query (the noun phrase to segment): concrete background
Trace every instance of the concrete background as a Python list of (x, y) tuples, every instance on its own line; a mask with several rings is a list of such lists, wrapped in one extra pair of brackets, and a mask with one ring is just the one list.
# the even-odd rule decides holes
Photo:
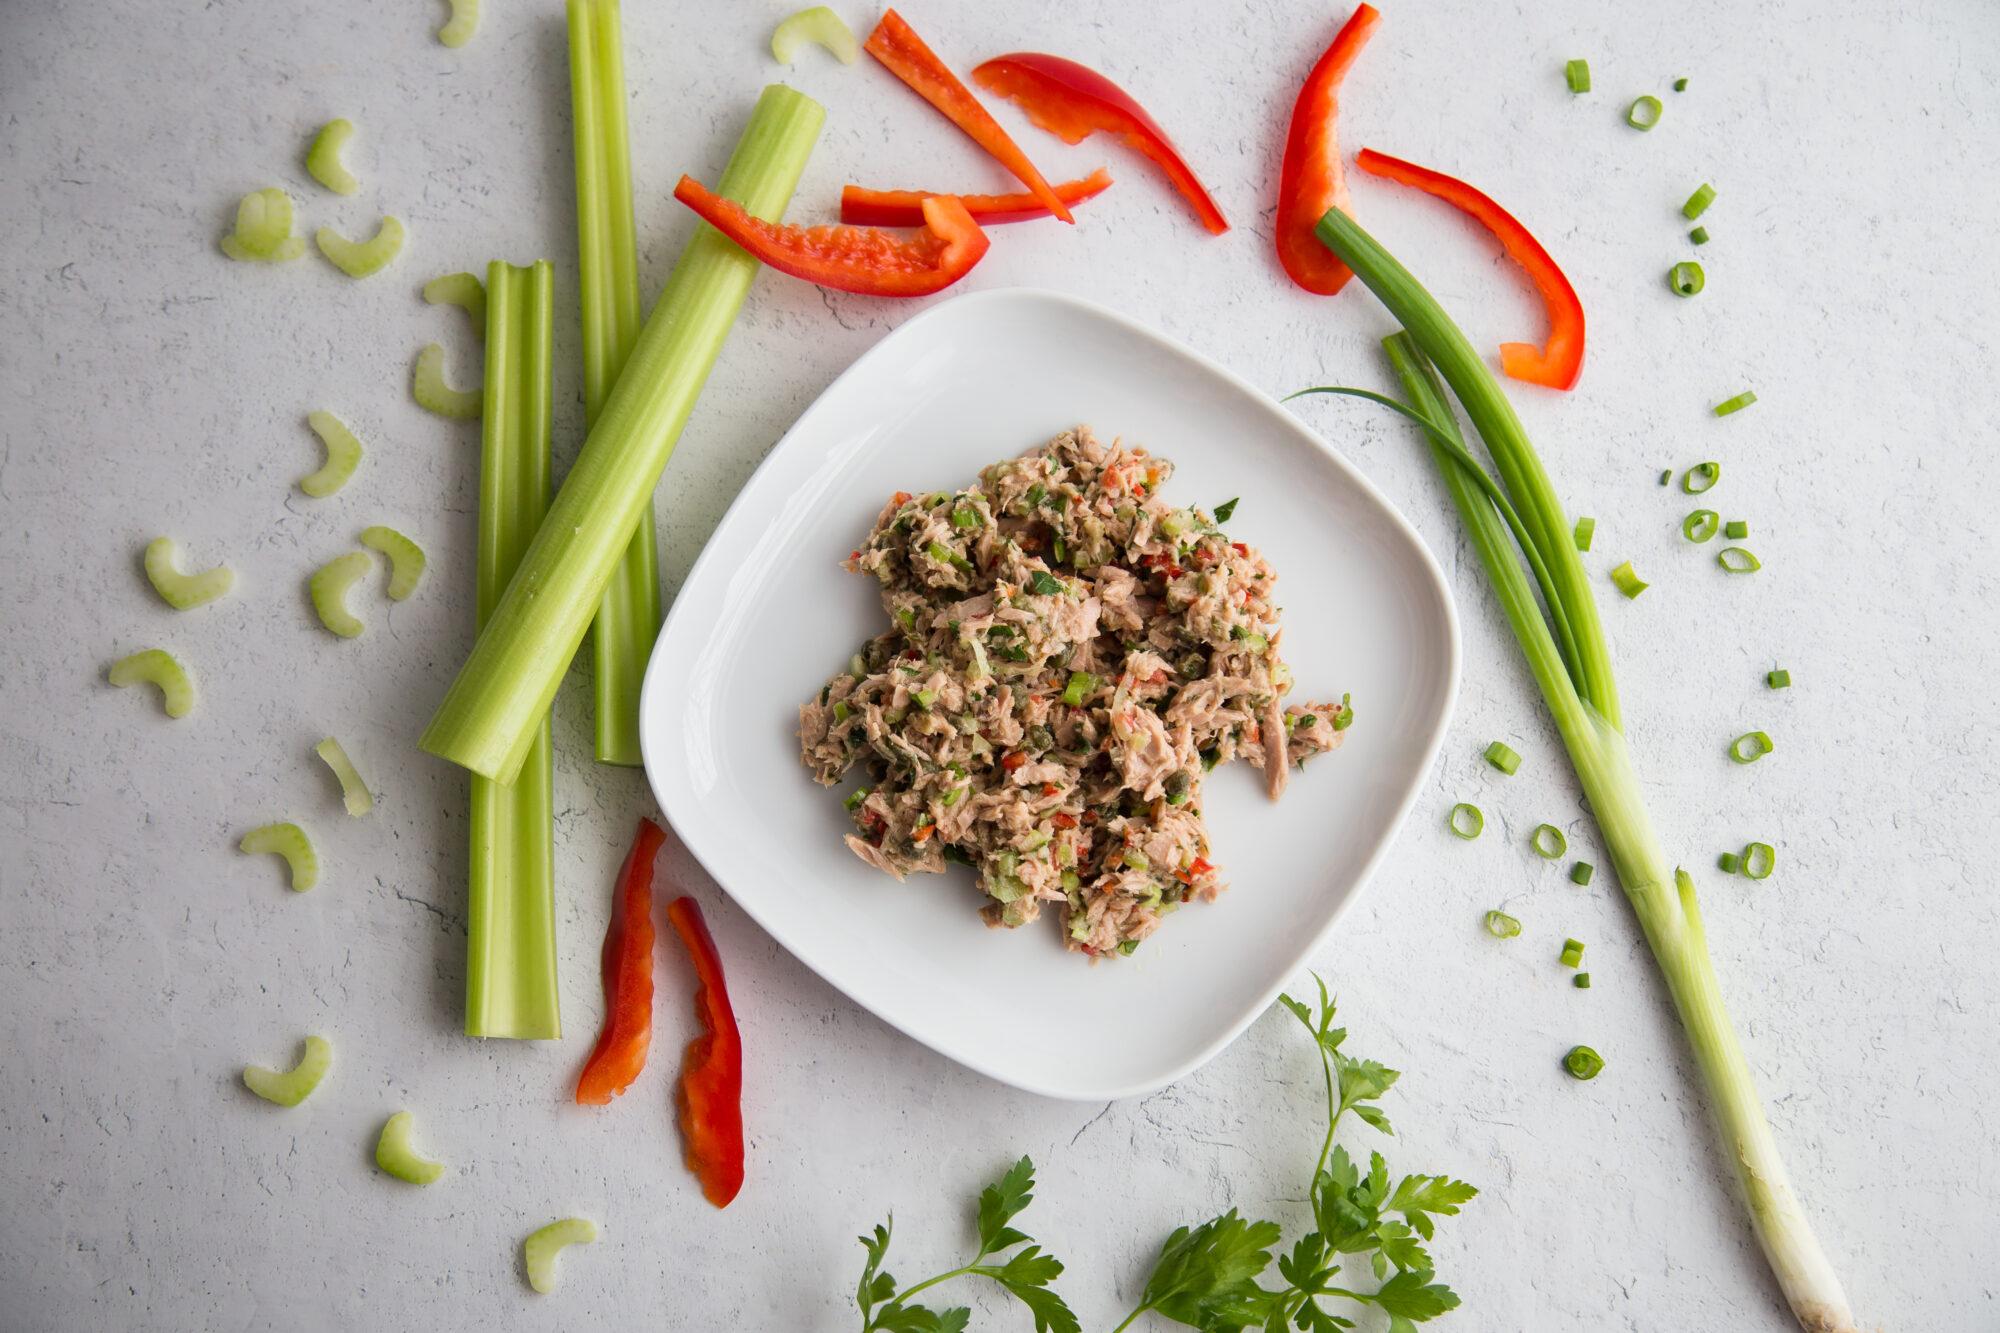
[[(639, 775), (589, 763), (587, 679), (574, 673), (557, 707), (564, 1040), (530, 1047), (462, 1038), (466, 783), (411, 742), (469, 644), (476, 431), (425, 415), (406, 389), (414, 349), (442, 340), (460, 384), (478, 374), (463, 316), (418, 300), (423, 280), (499, 257), (557, 262), (560, 449), (580, 434), (567, 76), (557, 5), (494, 1), (469, 47), (438, 46), (441, 3), (13, 3), (0, 6), (0, 938), (0, 1322), (6, 1328), (851, 1327), (857, 1233), (896, 1209), (895, 1270), (907, 1277), (958, 1263), (976, 1187), (1024, 1151), (1044, 1175), (1025, 1226), (1070, 1264), (1060, 1286), (1091, 1329), (1117, 1321), (1167, 1230), (1233, 1205), (1300, 1230), (1321, 1096), (1310, 1050), (1276, 1013), (1193, 1078), (1132, 1103), (1069, 1106), (1010, 1091), (917, 1048), (791, 962), (674, 848), (663, 867), (710, 910), (749, 1043), (750, 1184), (718, 1215), (682, 1169), (668, 1105), (689, 1015), (686, 973), (667, 951), (652, 1066), (609, 1112), (564, 1104), (601, 1012), (596, 963), (611, 873), (648, 798)], [(1779, 849), (1768, 882), (1701, 875), (1717, 964), (1799, 1187), (1865, 1324), (1942, 1331), (2000, 1327), (1995, 932), (1993, 430), (2000, 9), (1967, 0), (1904, 7), (1461, 3), (1394, 4), (1345, 97), (1344, 136), (1478, 181), (1527, 220), (1567, 267), (1591, 312), (1590, 365), (1576, 393), (1514, 395), (1574, 511), (1598, 516), (1594, 573), (1629, 557), (1655, 586), (1630, 604), (1599, 584), (1637, 753), (1665, 839), (1696, 868), (1754, 837)], [(1393, 860), (1318, 962), (1341, 994), (1353, 1049), (1401, 1068), (1391, 1166), (1458, 1174), (1486, 1191), (1435, 1247), (1464, 1329), (1773, 1329), (1788, 1323), (1734, 1203), (1649, 956), (1607, 874), (1580, 892), (1523, 847), (1543, 819), (1604, 860), (1507, 633), (1410, 432), (1373, 409), (1319, 401), (1302, 410), (1409, 512), (1452, 571), (1467, 630), (1467, 675), (1451, 742)], [(1151, 103), (1237, 224), (1211, 240), (1143, 164), (1108, 142), (1067, 149), (1000, 111), (1053, 179), (1107, 163), (1120, 181), (1079, 222), (1009, 228), (965, 288), (1032, 283), (1080, 293), (1154, 324), (1278, 392), (1329, 379), (1381, 385), (1384, 314), (1359, 287), (1330, 302), (1290, 290), (1270, 258), (1268, 201), (1290, 98), (1344, 7), (1067, 2), (913, 6), (908, 16), (955, 65), (1026, 46), (1096, 64)], [(792, 216), (828, 221), (840, 184), (1009, 189), (996, 170), (878, 67), (772, 66), (763, 42), (788, 5), (631, 4), (626, 36), (645, 286), (649, 301), (692, 225), (667, 194), (682, 170), (713, 181), (760, 83), (788, 77), (832, 112)], [(762, 277), (658, 494), (669, 592), (753, 465), (822, 386), (912, 308)], [(1434, 201), (1362, 181), (1357, 207), (1485, 346), (1541, 328), (1532, 294), (1490, 245)], [(303, 232), (402, 216), (411, 239), (392, 269), (357, 285), (313, 255), (283, 268), (230, 264), (215, 249), (240, 193), (271, 183), (293, 192)], [(368, 634), (337, 642), (314, 624), (303, 579), (377, 520), (425, 544), (432, 573), (405, 605), (357, 595)], [(1732, 580), (1677, 535), (1688, 501), (1655, 473), (1720, 459), (1719, 509), (1750, 520), (1763, 572)], [(177, 616), (144, 585), (138, 553), (158, 533), (240, 575), (228, 601)], [(116, 656), (160, 643), (198, 675), (200, 709), (179, 724), (101, 678)], [(244, 1062), (286, 1063), (307, 1031), (334, 1040), (335, 1071), (300, 1110), (266, 1107), (236, 1082)], [(294, 898), (271, 862), (231, 850), (245, 827), (284, 816), (309, 825), (326, 862), (320, 888)], [(570, 1211), (604, 1226), (546, 1300), (518, 1276), (519, 1238)], [(355, 481), (318, 503), (291, 488), (319, 459), (304, 414), (337, 412), (369, 447)], [(372, 1170), (374, 1129), (404, 1106), (451, 1174), (415, 1191)], [(1703, 179), (1716, 184), (1705, 294), (1680, 301), (1662, 278), (1688, 251), (1676, 206)], [(300, 166), (315, 126), (349, 116), (360, 195), (331, 197)], [(344, 740), (381, 797), (374, 815), (350, 822), (309, 746), (327, 732)], [(1595, 989), (1577, 993), (1553, 958), (1565, 934), (1588, 940)], [(1488, 835), (1465, 845), (1440, 828), (1454, 800), (1484, 804)], [(1607, 1054), (1607, 1074), (1582, 1087), (1555, 1063), (1578, 1040)], [(1723, 744), (1760, 726), (1779, 748), (1753, 769), (1729, 765)], [(1650, 135), (1619, 118), (1643, 91), (1668, 103)], [(1510, 781), (1479, 760), (1495, 736), (1526, 756)], [(1506, 946), (1479, 930), (1495, 904), (1529, 924)], [(1570, 98), (1561, 64), (1588, 56), (1598, 91)], [(1027, 1324), (971, 1289), (978, 1327)], [(1748, 386), (1759, 405), (1719, 422), (1708, 406)]]

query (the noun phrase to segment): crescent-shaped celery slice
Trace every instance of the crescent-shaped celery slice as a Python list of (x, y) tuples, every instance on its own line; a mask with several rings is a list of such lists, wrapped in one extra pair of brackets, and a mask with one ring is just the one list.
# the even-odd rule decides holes
[(451, 18), (437, 33), (439, 41), (447, 47), (460, 47), (470, 40), (477, 30), (480, 14), (479, 0), (447, 0), (451, 11)]
[(232, 259), (248, 262), (280, 262), (294, 258), (303, 253), (303, 242), (292, 236), (293, 205), (285, 191), (268, 186), (244, 196), (239, 202), (233, 231), (222, 238), (221, 247)]
[(532, 1233), (523, 1243), (523, 1257), (530, 1285), (537, 1293), (548, 1294), (557, 1286), (557, 1261), (561, 1251), (571, 1245), (592, 1243), (598, 1238), (598, 1229), (590, 1220), (572, 1217), (553, 1222)]
[(415, 542), (395, 529), (380, 524), (363, 529), (359, 539), (363, 545), (381, 553), (389, 560), (391, 571), (387, 594), (391, 600), (400, 601), (409, 597), (414, 591), (426, 568), (427, 562), (425, 554)]
[(245, 1067), (241, 1075), (245, 1085), (260, 1098), (279, 1106), (294, 1107), (306, 1099), (316, 1088), (330, 1067), (332, 1056), (331, 1046), (324, 1038), (313, 1035), (304, 1038), (302, 1057), (291, 1070), (281, 1071), (254, 1065)]
[(415, 1149), (412, 1142), (413, 1117), (409, 1111), (400, 1111), (390, 1117), (381, 1130), (376, 1149), (376, 1162), (382, 1170), (399, 1179), (415, 1185), (426, 1185), (438, 1179), (445, 1171), (444, 1163), (422, 1157)]
[(771, 40), (772, 55), (778, 63), (793, 65), (804, 46), (810, 43), (820, 45), (843, 64), (854, 65), (860, 53), (860, 45), (849, 26), (828, 6), (818, 5), (798, 11), (782, 21), (774, 31)]
[(363, 278), (378, 272), (394, 260), (402, 248), (406, 234), (403, 224), (394, 216), (384, 216), (375, 235), (364, 241), (350, 241), (329, 227), (321, 227), (315, 234), (316, 243), (324, 255), (350, 277)]
[(342, 153), (355, 128), (346, 118), (338, 118), (325, 124), (317, 133), (308, 151), (306, 164), (309, 174), (324, 187), (340, 195), (352, 195), (358, 191), (359, 182), (342, 160)]
[(337, 739), (328, 736), (315, 746), (315, 753), (327, 764), (338, 780), (342, 790), (344, 805), (350, 816), (361, 817), (372, 811), (374, 799), (367, 784)]
[(483, 393), (479, 390), (464, 391), (451, 388), (445, 381), (443, 372), (444, 352), (440, 345), (432, 343), (421, 349), (415, 362), (412, 385), (413, 395), (419, 405), (436, 414), (455, 420), (474, 420), (482, 414)]
[(314, 411), (307, 416), (308, 424), (324, 446), (326, 457), (322, 467), (300, 480), (298, 484), (301, 491), (314, 498), (322, 498), (336, 492), (351, 478), (363, 454), (361, 443), (344, 424), (330, 412)]
[(221, 597), (233, 587), (233, 570), (221, 565), (196, 573), (182, 573), (176, 566), (176, 545), (170, 537), (161, 536), (152, 540), (145, 549), (144, 566), (148, 579), (162, 600), (175, 610), (189, 610)]
[(487, 301), (485, 287), (477, 276), (469, 272), (459, 272), (437, 277), (427, 282), (421, 292), (425, 301), (433, 305), (448, 304), (461, 306), (471, 318), (476, 333), (483, 338), (485, 333)]
[(317, 616), (327, 629), (338, 636), (350, 638), (359, 636), (366, 626), (346, 608), (345, 595), (354, 583), (367, 575), (373, 567), (373, 558), (365, 552), (350, 552), (329, 562), (313, 574), (309, 582), (310, 597)]
[(291, 889), (295, 892), (303, 892), (313, 888), (317, 881), (319, 866), (317, 854), (304, 830), (296, 823), (280, 822), (257, 827), (245, 834), (238, 844), (239, 851), (250, 854), (276, 854), (287, 862)]
[(180, 718), (191, 710), (195, 701), (195, 690), (191, 679), (180, 662), (165, 650), (154, 648), (133, 653), (113, 664), (108, 673), (109, 683), (120, 688), (142, 683), (155, 684), (160, 690), (163, 710), (171, 718)]

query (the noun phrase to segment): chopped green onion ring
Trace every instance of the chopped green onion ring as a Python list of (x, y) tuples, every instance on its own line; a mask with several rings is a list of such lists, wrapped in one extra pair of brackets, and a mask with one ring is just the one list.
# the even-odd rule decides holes
[(315, 234), (315, 241), (322, 253), (348, 276), (359, 279), (377, 273), (396, 258), (403, 246), (406, 236), (404, 225), (395, 216), (384, 216), (374, 236), (364, 241), (350, 241), (329, 227), (320, 227)]
[(366, 552), (350, 552), (327, 563), (311, 576), (308, 586), (311, 602), (321, 623), (335, 635), (346, 638), (358, 637), (366, 626), (346, 608), (345, 599), (348, 589), (372, 570), (374, 561)]
[(1712, 185), (1704, 183), (1689, 197), (1682, 207), (1683, 217), (1690, 221), (1697, 219), (1704, 213), (1716, 197), (1716, 192)]
[(149, 581), (162, 600), (178, 612), (193, 609), (225, 595), (233, 587), (234, 572), (223, 564), (197, 573), (181, 573), (176, 566), (176, 545), (170, 537), (161, 536), (152, 540), (144, 551), (144, 568)]
[(1650, 585), (1636, 574), (1630, 562), (1626, 561), (1610, 572), (1612, 580), (1622, 594), (1628, 599), (1635, 599)]
[(1724, 537), (1731, 540), (1743, 540), (1749, 535), (1749, 526), (1746, 520), (1729, 520), (1722, 529)]
[(1770, 844), (1762, 842), (1752, 842), (1745, 847), (1740, 857), (1741, 873), (1747, 878), (1760, 881), (1769, 877), (1775, 868), (1775, 850)]
[(1590, 972), (1577, 972), (1572, 979), (1573, 987), (1579, 989), (1589, 989), (1591, 985)]
[(1741, 859), (1738, 854), (1731, 852), (1722, 852), (1718, 858), (1718, 867), (1725, 873), (1734, 874), (1739, 872), (1741, 867)]
[(1669, 286), (1681, 297), (1690, 297), (1701, 292), (1705, 286), (1705, 274), (1701, 265), (1693, 261), (1683, 261), (1674, 265), (1668, 275)]
[(247, 832), (238, 843), (239, 851), (249, 854), (276, 854), (284, 859), (288, 867), (290, 888), (295, 892), (305, 892), (317, 884), (319, 864), (316, 852), (304, 830), (296, 823), (280, 822), (260, 826)]
[(1584, 516), (1577, 520), (1574, 531), (1575, 546), (1579, 552), (1588, 552), (1591, 548), (1596, 524), (1594, 517)]
[(1738, 546), (1729, 546), (1717, 551), (1717, 563), (1726, 571), (1733, 574), (1747, 574), (1761, 569), (1761, 560), (1746, 548)]
[(859, 43), (849, 26), (828, 6), (818, 5), (798, 11), (782, 21), (772, 33), (771, 52), (777, 63), (789, 65), (796, 62), (799, 52), (808, 44), (817, 44), (845, 65), (853, 65), (860, 55)]
[(1493, 741), (1486, 749), (1484, 753), (1486, 759), (1493, 767), (1510, 776), (1517, 772), (1520, 762), (1519, 754), (1501, 741)]
[(1453, 834), (1464, 841), (1478, 838), (1483, 830), (1484, 820), (1482, 811), (1475, 805), (1462, 802), (1454, 805), (1448, 813), (1448, 827)]
[(1711, 237), (1705, 226), (1696, 226), (1689, 231), (1688, 237), (1691, 243), (1698, 246), (1707, 244)]
[(1563, 1067), (1575, 1079), (1586, 1081), (1597, 1076), (1604, 1069), (1605, 1062), (1595, 1050), (1587, 1046), (1579, 1045), (1572, 1048), (1563, 1058)]
[(1486, 930), (1497, 938), (1512, 938), (1520, 935), (1522, 930), (1520, 920), (1509, 914), (1496, 909), (1485, 912), (1484, 922)]
[(1658, 484), (1662, 486), (1670, 485), (1673, 474), (1671, 469), (1665, 469), (1659, 475), (1658, 480)]
[(1661, 100), (1655, 96), (1649, 94), (1640, 96), (1631, 103), (1625, 114), (1626, 123), (1633, 128), (1642, 131), (1649, 131), (1656, 126), (1664, 109)]
[(415, 401), (427, 410), (453, 420), (472, 420), (480, 417), (483, 405), (483, 390), (459, 390), (449, 387), (444, 378), (444, 350), (439, 344), (431, 343), (421, 349), (415, 361), (412, 388)]
[(306, 165), (309, 174), (324, 187), (337, 194), (351, 196), (359, 190), (359, 182), (343, 162), (341, 156), (354, 130), (352, 123), (344, 118), (338, 118), (325, 124), (317, 133), (308, 151)]
[(523, 1259), (530, 1285), (537, 1293), (548, 1294), (557, 1286), (557, 1259), (561, 1251), (571, 1245), (592, 1243), (598, 1238), (598, 1230), (592, 1222), (579, 1218), (566, 1218), (542, 1227), (526, 1238), (523, 1244)]
[(1580, 965), (1586, 947), (1582, 942), (1572, 938), (1567, 938), (1564, 943), (1560, 956), (1561, 964), (1567, 967), (1574, 968)]
[(368, 814), (373, 808), (374, 798), (366, 783), (337, 739), (329, 736), (321, 740), (314, 748), (316, 753), (328, 766), (336, 777), (341, 787), (345, 809), (350, 816), (359, 818)]
[(1720, 463), (1713, 461), (1704, 461), (1688, 468), (1681, 478), (1681, 488), (1685, 494), (1696, 495), (1701, 494), (1712, 488), (1719, 481), (1720, 471)]
[(1092, 673), (1078, 671), (1071, 673), (1061, 697), (1063, 703), (1068, 706), (1081, 707), (1099, 685), (1096, 677)]
[(1567, 850), (1566, 837), (1562, 831), (1551, 824), (1544, 823), (1538, 825), (1530, 834), (1530, 844), (1537, 855), (1546, 860), (1555, 860), (1561, 858)]
[(438, 40), (447, 47), (456, 48), (462, 46), (471, 39), (477, 30), (480, 14), (480, 0), (447, 0), (451, 13), (450, 20), (437, 31)]
[(331, 1066), (332, 1048), (322, 1036), (310, 1035), (304, 1039), (301, 1057), (291, 1070), (281, 1071), (255, 1065), (245, 1066), (241, 1076), (247, 1088), (260, 1098), (279, 1106), (295, 1107), (311, 1095)]
[(121, 659), (110, 667), (107, 677), (110, 684), (122, 688), (141, 683), (149, 683), (159, 687), (163, 711), (168, 717), (178, 719), (193, 709), (196, 697), (193, 682), (180, 662), (164, 649), (153, 648), (139, 651)]
[(1678, 77), (1673, 82), (1672, 86), (1674, 91), (1679, 92), (1686, 91), (1690, 81), (1685, 77)]
[(426, 283), (422, 290), (423, 299), (431, 305), (448, 304), (460, 306), (470, 316), (476, 333), (483, 338), (485, 333), (487, 300), (485, 286), (477, 276), (468, 271), (438, 276)]
[(343, 423), (329, 412), (315, 411), (307, 416), (308, 425), (320, 440), (325, 450), (325, 460), (321, 467), (297, 482), (301, 491), (313, 498), (323, 498), (336, 492), (350, 479), (359, 464), (363, 451), (359, 441)]
[(1586, 886), (1590, 884), (1594, 875), (1594, 867), (1590, 862), (1578, 861), (1572, 865), (1569, 875), (1571, 882), (1579, 886)]
[(1686, 540), (1693, 543), (1704, 543), (1714, 538), (1719, 529), (1720, 519), (1716, 511), (1705, 509), (1697, 509), (1689, 514), (1681, 523), (1681, 531)]
[(1728, 751), (1730, 758), (1738, 764), (1751, 764), (1774, 751), (1774, 744), (1770, 736), (1764, 731), (1758, 730), (1741, 735), (1729, 744)]
[(1776, 669), (1767, 673), (1766, 678), (1767, 687), (1774, 690), (1790, 687), (1791, 679), (1789, 671), (1785, 669)]
[(413, 1142), (413, 1117), (409, 1111), (399, 1111), (390, 1117), (380, 1132), (375, 1155), (377, 1165), (388, 1174), (413, 1185), (426, 1185), (438, 1179), (446, 1169), (442, 1162), (426, 1158), (416, 1151)]
[(1565, 68), (1565, 78), (1568, 89), (1572, 94), (1582, 94), (1591, 91), (1591, 76), (1588, 61), (1584, 59), (1572, 59), (1567, 62)]
[(1746, 390), (1716, 405), (1713, 410), (1715, 416), (1721, 417), (1733, 414), (1755, 403), (1757, 399), (1755, 392)]
[(389, 560), (391, 575), (386, 595), (393, 601), (405, 600), (413, 593), (425, 570), (427, 563), (425, 554), (415, 542), (395, 529), (381, 525), (374, 525), (362, 530), (359, 539), (362, 545), (382, 553)]

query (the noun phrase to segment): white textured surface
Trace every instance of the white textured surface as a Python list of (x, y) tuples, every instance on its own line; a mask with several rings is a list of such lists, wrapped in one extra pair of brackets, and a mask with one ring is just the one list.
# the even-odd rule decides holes
[[(1026, 1223), (1072, 1265), (1062, 1285), (1090, 1328), (1116, 1321), (1164, 1231), (1232, 1204), (1297, 1225), (1319, 1108), (1309, 1050), (1273, 1016), (1198, 1075), (1142, 1101), (1090, 1108), (1019, 1095), (946, 1063), (864, 1015), (789, 960), (671, 852), (665, 864), (709, 905), (750, 1041), (751, 1184), (718, 1216), (682, 1172), (667, 1104), (688, 1019), (683, 971), (666, 966), (653, 1067), (610, 1112), (562, 1104), (596, 1022), (605, 886), (644, 801), (639, 775), (591, 767), (580, 675), (557, 710), (565, 1041), (478, 1045), (456, 1035), (463, 953), (464, 781), (410, 745), (468, 643), (475, 432), (425, 416), (406, 395), (411, 352), (435, 337), (470, 371), (463, 317), (415, 298), (434, 273), (547, 254), (573, 294), (567, 83), (555, 7), (492, 0), (480, 35), (456, 53), (431, 40), (442, 5), (217, 3), (203, 9), (120, 3), (9, 5), (0, 21), (0, 692), (0, 1327), (846, 1327), (861, 1228), (898, 1209), (897, 1272), (944, 1267), (966, 1239), (965, 1199), (1013, 1153), (1033, 1153), (1045, 1182)], [(1865, 1321), (1926, 1331), (1994, 1328), (2000, 1011), (1990, 829), (1997, 790), (1992, 409), (2000, 11), (1972, 0), (1863, 11), (1836, 5), (1490, 5), (1394, 6), (1345, 98), (1347, 136), (1480, 181), (1536, 228), (1576, 278), (1593, 316), (1592, 360), (1577, 394), (1516, 396), (1576, 510), (1599, 516), (1594, 570), (1631, 557), (1655, 588), (1606, 607), (1637, 751), (1667, 840), (1697, 866), (1752, 836), (1777, 844), (1781, 867), (1764, 885), (1702, 875), (1716, 959), (1801, 1191)], [(1526, 829), (1548, 818), (1596, 852), (1523, 671), (1408, 431), (1360, 405), (1304, 409), (1418, 522), (1456, 577), (1468, 638), (1456, 734), (1394, 858), (1324, 958), (1360, 1050), (1410, 1071), (1392, 1097), (1394, 1165), (1462, 1174), (1487, 1190), (1438, 1248), (1466, 1308), (1447, 1328), (1785, 1328), (1690, 1091), (1688, 1060), (1626, 909), (1604, 881), (1585, 893), (1522, 851)], [(1053, 175), (1108, 161), (1121, 183), (1079, 218), (1007, 231), (972, 282), (1070, 289), (1160, 326), (1278, 391), (1329, 378), (1380, 384), (1381, 311), (1358, 288), (1330, 303), (1289, 291), (1269, 260), (1264, 207), (1292, 90), (1333, 23), (1319, 5), (1174, 3), (1140, 23), (1111, 3), (916, 7), (910, 17), (955, 64), (1025, 45), (1097, 63), (1153, 104), (1238, 225), (1211, 241), (1142, 166), (1109, 145), (1023, 140)], [(664, 563), (674, 584), (753, 463), (827, 380), (907, 310), (763, 278), (661, 488)], [(655, 292), (690, 223), (665, 197), (680, 170), (713, 179), (769, 63), (761, 44), (785, 6), (639, 5), (627, 18), (645, 289)], [(1005, 188), (993, 169), (881, 71), (806, 54), (795, 79), (833, 112), (794, 215), (825, 219), (841, 182)], [(1439, 204), (1363, 182), (1358, 206), (1484, 344), (1538, 327), (1522, 283)], [(305, 228), (402, 215), (412, 239), (394, 268), (357, 286), (312, 255), (282, 270), (229, 264), (214, 249), (237, 194), (274, 181), (293, 189)], [(432, 553), (426, 586), (348, 644), (313, 624), (302, 580), (370, 521), (401, 525)], [(1765, 572), (1732, 581), (1676, 535), (1687, 502), (1652, 475), (1710, 456), (1725, 465), (1718, 507), (1751, 519)], [(138, 552), (158, 532), (241, 573), (228, 602), (176, 617), (143, 585)], [(204, 697), (185, 723), (100, 683), (110, 659), (156, 641), (187, 657)], [(286, 1060), (305, 1031), (333, 1037), (335, 1071), (304, 1108), (277, 1113), (235, 1085), (241, 1063)], [(322, 887), (294, 898), (270, 864), (229, 850), (246, 825), (282, 815), (310, 823), (326, 856)], [(529, 1228), (573, 1210), (604, 1224), (551, 1299), (527, 1293), (515, 1257)], [(366, 1153), (380, 1119), (406, 1105), (451, 1175), (418, 1192), (373, 1173)], [(339, 412), (371, 450), (353, 484), (323, 503), (288, 489), (318, 458), (303, 415)], [(1685, 251), (1676, 206), (1702, 178), (1717, 184), (1703, 297), (1679, 302), (1661, 276)], [(356, 121), (357, 197), (318, 192), (298, 165), (312, 128), (334, 114)], [(309, 745), (338, 734), (382, 797), (375, 815), (349, 822)], [(560, 439), (577, 436), (576, 329), (560, 323)], [(1594, 990), (1576, 993), (1551, 958), (1564, 934), (1589, 940)], [(1438, 830), (1457, 798), (1485, 804), (1489, 835), (1468, 847)], [(1555, 1061), (1577, 1039), (1606, 1051), (1607, 1075), (1580, 1088)], [(1753, 770), (1728, 765), (1721, 744), (1760, 725), (1780, 748)], [(1669, 104), (1652, 135), (1626, 130), (1618, 109), (1643, 90)], [(1499, 946), (1477, 924), (1498, 903), (1528, 922), (1525, 938)], [(1496, 735), (1527, 757), (1512, 781), (1480, 764)], [(1560, 65), (1588, 55), (1599, 91), (1571, 100)], [(1707, 405), (1748, 384), (1763, 401), (1724, 422)], [(1769, 695), (1759, 676), (1781, 661), (1798, 685)]]

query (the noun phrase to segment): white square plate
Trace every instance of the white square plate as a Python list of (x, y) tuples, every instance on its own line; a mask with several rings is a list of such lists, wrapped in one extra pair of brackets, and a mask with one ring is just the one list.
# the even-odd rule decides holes
[[(992, 1077), (1049, 1096), (1101, 1100), (1145, 1093), (1194, 1070), (1242, 1032), (1325, 937), (1390, 844), (1436, 754), (1455, 697), (1460, 653), (1455, 613), (1441, 571), (1408, 522), (1350, 465), (1268, 396), (1198, 354), (1105, 309), (1052, 292), (1005, 290), (961, 296), (910, 320), (859, 359), (806, 411), (758, 468), (715, 531), (676, 600), (648, 668), (640, 712), (645, 766), (666, 816), (702, 865), (762, 927), (835, 986), (907, 1034)], [(891, 492), (960, 488), (987, 463), (1019, 453), (1080, 422), (1146, 447), (1176, 464), (1165, 497), (1210, 508), (1240, 494), (1230, 533), (1262, 549), (1277, 572), (1295, 699), (1330, 700), (1351, 692), (1358, 717), (1342, 749), (1311, 763), (1274, 805), (1247, 764), (1219, 769), (1204, 785), (1213, 856), (1231, 886), (1217, 901), (1176, 912), (1134, 956), (1094, 963), (1064, 949), (1052, 918), (1012, 931), (986, 928), (968, 872), (890, 881), (847, 851), (841, 792), (814, 783), (798, 757), (797, 708), (885, 623), (875, 581), (840, 569)]]

